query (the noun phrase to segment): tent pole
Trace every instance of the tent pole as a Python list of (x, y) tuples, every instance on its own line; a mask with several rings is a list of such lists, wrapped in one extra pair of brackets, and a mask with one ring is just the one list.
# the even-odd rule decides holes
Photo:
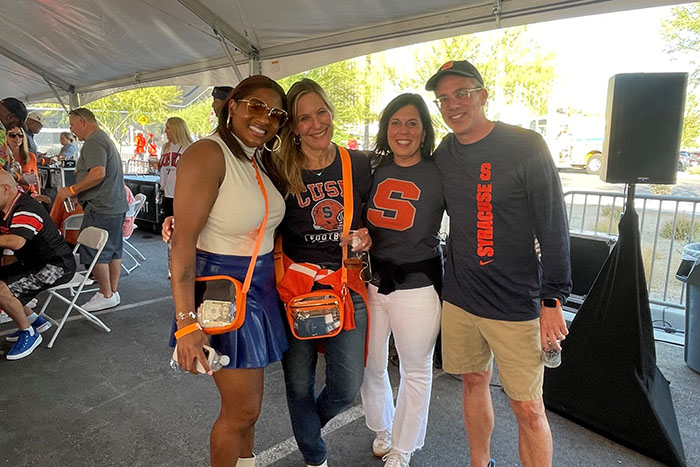
[(216, 37), (219, 41), (230, 64), (239, 82), (243, 80), (243, 77), (235, 62), (228, 46), (223, 36), (219, 33), (218, 29), (215, 24), (212, 28), (214, 33)]
[(629, 210), (634, 210), (635, 193), (636, 189), (636, 185), (635, 183), (631, 183), (627, 185), (627, 198), (625, 212)]
[(74, 91), (69, 94), (69, 104), (71, 109), (78, 108), (80, 105), (80, 101), (79, 96), (77, 92)]
[[(57, 100), (64, 110), (64, 111), (68, 112), (69, 110), (66, 106), (63, 100), (57, 91), (55, 87), (49, 80), (44, 77), (44, 80), (50, 88)], [(73, 91), (68, 91), (71, 92)]]
[(258, 51), (254, 48), (249, 57), (249, 76), (263, 73), (262, 72), (262, 62), (259, 55)]

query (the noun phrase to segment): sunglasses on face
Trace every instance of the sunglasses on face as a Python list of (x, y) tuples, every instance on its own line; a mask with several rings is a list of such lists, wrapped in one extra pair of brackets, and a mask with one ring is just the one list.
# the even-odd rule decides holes
[(285, 110), (275, 107), (270, 107), (263, 101), (254, 97), (247, 99), (238, 99), (237, 102), (242, 102), (247, 103), (248, 112), (252, 115), (258, 117), (267, 115), (269, 119), (281, 127), (287, 121), (288, 115)]
[(7, 132), (8, 137), (13, 138), (23, 138), (24, 136), (23, 134), (19, 133)]

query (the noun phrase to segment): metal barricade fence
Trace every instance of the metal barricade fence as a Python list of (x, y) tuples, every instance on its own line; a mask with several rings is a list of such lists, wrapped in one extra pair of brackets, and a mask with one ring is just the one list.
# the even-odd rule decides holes
[(127, 160), (122, 160), (123, 170), (123, 174), (146, 174), (150, 173), (150, 168), (149, 161), (146, 161), (131, 159)]
[[(700, 241), (700, 217), (697, 213), (700, 198), (637, 194), (635, 198), (635, 206), (640, 218), (641, 249), (646, 275), (650, 303), (665, 307), (685, 308), (685, 285), (674, 277), (680, 263), (683, 248), (686, 244)], [(568, 191), (564, 194), (566, 203), (570, 231), (591, 235), (618, 236), (617, 225), (624, 208), (626, 194), (618, 192), (582, 191)]]

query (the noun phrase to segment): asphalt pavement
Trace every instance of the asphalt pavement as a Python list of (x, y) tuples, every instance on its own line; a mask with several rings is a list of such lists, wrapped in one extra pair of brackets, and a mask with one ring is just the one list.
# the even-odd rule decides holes
[[(175, 466), (208, 466), (208, 434), (219, 408), (218, 394), (210, 377), (176, 373), (168, 367), (172, 350), (167, 345), (173, 311), (166, 265), (166, 248), (156, 235), (137, 230), (131, 240), (148, 258), (130, 275), (122, 277), (119, 287), (122, 305), (98, 314), (111, 329), (109, 334), (75, 315), (66, 325), (52, 350), (42, 344), (29, 358), (10, 362), (0, 355), (0, 464), (14, 467)], [(467, 444), (461, 414), (461, 381), (436, 369), (425, 447), (414, 455), (410, 466), (468, 466)], [(257, 467), (301, 467), (305, 465), (293, 439), (286, 404), (283, 376), (279, 362), (266, 369), (263, 409), (256, 427)], [(658, 462), (589, 431), (557, 415), (548, 412), (554, 438), (554, 466), (659, 466)], [(683, 347), (657, 343), (658, 363), (670, 384), (689, 467), (700, 465), (700, 377), (683, 363)], [(328, 425), (324, 437), (329, 447), (330, 467), (382, 467), (382, 462), (371, 454), (372, 433), (366, 428), (360, 400)], [(518, 466), (517, 429), (508, 401), (495, 376), (491, 388), (496, 418), (491, 452), (499, 467)], [(14, 330), (9, 323), (0, 325), (0, 354), (10, 348), (1, 338)], [(389, 372), (395, 388), (398, 382), (398, 369), (392, 365)], [(59, 303), (54, 299), (48, 313), (58, 316)], [(323, 381), (322, 365), (318, 380)]]

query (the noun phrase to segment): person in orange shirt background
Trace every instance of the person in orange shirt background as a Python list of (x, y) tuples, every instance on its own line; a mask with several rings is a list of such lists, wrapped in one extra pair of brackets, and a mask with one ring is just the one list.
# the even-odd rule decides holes
[(7, 145), (11, 153), (13, 161), (9, 167), (11, 172), (15, 173), (17, 182), (23, 190), (34, 195), (41, 194), (36, 154), (29, 152), (26, 134), (20, 125), (7, 130)]
[(142, 131), (138, 131), (134, 139), (135, 143), (135, 148), (134, 159), (139, 160), (144, 160), (145, 158), (146, 149), (147, 141)]

